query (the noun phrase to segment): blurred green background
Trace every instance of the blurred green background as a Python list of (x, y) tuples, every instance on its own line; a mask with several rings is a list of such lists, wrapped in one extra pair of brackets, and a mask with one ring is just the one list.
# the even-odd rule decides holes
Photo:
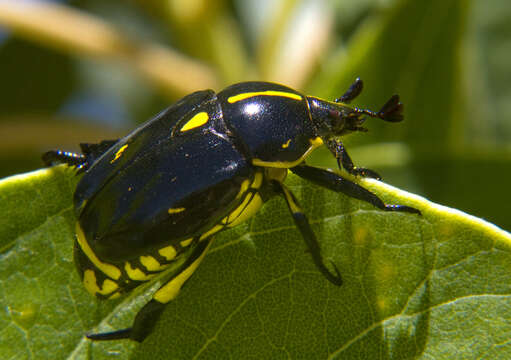
[[(365, 81), (365, 90), (355, 103), (377, 110), (393, 93), (399, 93), (405, 106), (405, 123), (392, 124), (368, 120), (369, 133), (350, 136), (345, 141), (355, 164), (376, 169), (388, 183), (426, 197), (435, 202), (460, 209), (510, 230), (511, 135), (511, 3), (506, 0), (435, 0), (425, 1), (403, 0), (221, 0), (137, 0), (26, 1), (0, 1), (0, 177), (41, 168), (40, 154), (54, 147), (77, 152), (79, 142), (93, 142), (120, 136), (194, 89), (212, 88), (218, 90), (231, 83), (255, 79), (281, 82), (310, 94), (331, 99), (340, 96), (358, 75)], [(319, 150), (311, 161), (326, 166), (335, 166), (327, 152)]]

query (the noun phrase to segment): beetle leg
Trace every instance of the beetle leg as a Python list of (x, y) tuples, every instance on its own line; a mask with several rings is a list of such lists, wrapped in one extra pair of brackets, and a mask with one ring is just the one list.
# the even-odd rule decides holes
[(211, 239), (200, 241), (191, 255), (175, 275), (157, 290), (150, 301), (139, 311), (135, 317), (132, 328), (130, 328), (104, 333), (85, 335), (92, 340), (109, 340), (130, 339), (141, 342), (151, 333), (164, 308), (167, 303), (175, 298), (183, 285), (192, 275), (204, 257), (211, 243)]
[(305, 165), (301, 165), (290, 169), (295, 174), (318, 185), (337, 192), (341, 192), (351, 197), (365, 201), (384, 211), (392, 211), (405, 212), (417, 214), (422, 214), (419, 210), (409, 206), (403, 205), (387, 205), (375, 194), (359, 185), (329, 170), (317, 168)]
[(332, 139), (327, 142), (327, 145), (329, 149), (333, 154), (336, 157), (339, 168), (343, 168), (349, 173), (353, 175), (358, 176), (373, 178), (381, 181), (381, 176), (374, 171), (366, 168), (355, 167), (350, 157), (341, 141)]
[(286, 201), (295, 223), (302, 235), (309, 249), (316, 266), (319, 270), (329, 281), (338, 286), (342, 285), (342, 278), (336, 266), (332, 263), (335, 273), (334, 275), (325, 265), (321, 256), (319, 244), (307, 218), (300, 207), (296, 198), (288, 188), (282, 183), (278, 181), (273, 181), (276, 190), (282, 194)]
[(50, 166), (55, 164), (62, 163), (66, 164), (70, 166), (75, 166), (82, 167), (86, 162), (86, 158), (84, 155), (80, 154), (58, 150), (54, 150), (46, 152), (42, 156), (42, 160), (46, 166)]

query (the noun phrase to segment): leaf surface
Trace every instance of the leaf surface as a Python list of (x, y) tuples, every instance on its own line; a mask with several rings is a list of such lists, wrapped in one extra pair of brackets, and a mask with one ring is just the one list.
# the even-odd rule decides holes
[(511, 238), (509, 234), (481, 220), (372, 180), (356, 180), (378, 194), (388, 203), (406, 204), (419, 208), (424, 216), (383, 212), (365, 203), (320, 188), (291, 175), (286, 182), (300, 200), (320, 241), (324, 258), (338, 266), (345, 280), (342, 287), (333, 286), (316, 270), (283, 200), (273, 198), (257, 216), (242, 225), (218, 235), (203, 263), (176, 300), (167, 306), (153, 333), (140, 345), (127, 341), (92, 343), (82, 337), (87, 331), (105, 331), (129, 326), (135, 314), (158, 285), (158, 280), (117, 301), (99, 302), (87, 294), (74, 269), (72, 258), (74, 217), (72, 207), (72, 193), (77, 179), (72, 171), (63, 166), (5, 179), (0, 184), (0, 205), (3, 213), (0, 222), (0, 303), (5, 310), (0, 317), (0, 353), (3, 358), (29, 359), (38, 358), (102, 359), (111, 357), (145, 359), (196, 358), (369, 358), (410, 358), (415, 356), (439, 359), (468, 358), (509, 358), (511, 330)]

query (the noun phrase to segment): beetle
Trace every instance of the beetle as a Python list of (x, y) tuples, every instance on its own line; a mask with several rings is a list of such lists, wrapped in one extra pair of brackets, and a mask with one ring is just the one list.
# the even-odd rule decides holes
[(362, 91), (363, 83), (358, 77), (344, 95), (332, 102), (309, 96), (283, 85), (267, 82), (244, 82), (232, 85), (217, 93), (211, 90), (198, 91), (186, 96), (121, 139), (102, 141), (96, 144), (81, 144), (82, 155), (56, 150), (45, 153), (42, 158), (46, 164), (65, 163), (78, 169), (77, 174), (83, 174), (74, 193), (74, 208), (77, 219), (74, 259), (85, 288), (100, 299), (116, 298), (149, 280), (163, 271), (169, 271), (169, 279), (154, 294), (151, 300), (137, 313), (131, 328), (106, 333), (88, 334), (88, 338), (94, 340), (130, 339), (142, 342), (152, 330), (166, 303), (175, 298), (183, 284), (190, 278), (210, 247), (212, 235), (237, 225), (254, 215), (267, 200), (276, 195), (283, 196), (318, 270), (332, 283), (339, 286), (343, 281), (334, 263), (329, 270), (322, 258), (319, 243), (295, 196), (284, 183), (288, 170), (318, 185), (367, 202), (382, 210), (420, 214), (420, 210), (404, 205), (387, 205), (377, 195), (333, 171), (306, 165), (305, 160), (319, 146), (326, 145), (337, 161), (339, 167), (356, 176), (380, 179), (376, 172), (355, 166), (339, 138), (349, 133), (366, 130), (362, 125), (366, 116), (394, 123), (403, 120), (401, 104), (397, 95), (392, 96), (378, 113), (348, 105)]

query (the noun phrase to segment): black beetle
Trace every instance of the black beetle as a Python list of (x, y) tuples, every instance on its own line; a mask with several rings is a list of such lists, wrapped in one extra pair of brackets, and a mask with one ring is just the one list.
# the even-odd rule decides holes
[(47, 165), (60, 162), (76, 166), (83, 175), (74, 194), (74, 203), (77, 219), (75, 249), (75, 261), (87, 291), (101, 298), (115, 298), (166, 270), (173, 274), (136, 316), (132, 328), (106, 333), (86, 335), (92, 340), (107, 340), (128, 338), (141, 341), (150, 333), (165, 304), (176, 296), (184, 282), (191, 276), (204, 256), (211, 242), (211, 235), (237, 225), (252, 216), (272, 196), (280, 194), (286, 201), (296, 225), (303, 236), (317, 268), (332, 284), (341, 285), (341, 277), (335, 265), (329, 271), (322, 259), (318, 242), (305, 215), (295, 197), (283, 182), (289, 170), (301, 177), (322, 186), (368, 202), (382, 210), (420, 214), (419, 210), (403, 205), (387, 205), (373, 193), (332, 171), (306, 165), (305, 160), (315, 148), (325, 144), (336, 158), (339, 166), (351, 174), (365, 177), (380, 178), (373, 170), (355, 167), (340, 140), (341, 136), (358, 131), (367, 131), (362, 126), (365, 115), (393, 122), (402, 121), (402, 106), (396, 94), (377, 113), (346, 105), (362, 91), (362, 82), (358, 78), (344, 95), (332, 102), (304, 95), (286, 86), (267, 82), (245, 82), (230, 86), (217, 94), (211, 90), (198, 91), (183, 98), (120, 140), (103, 141), (98, 144), (81, 144), (83, 155), (53, 150), (42, 156)]

